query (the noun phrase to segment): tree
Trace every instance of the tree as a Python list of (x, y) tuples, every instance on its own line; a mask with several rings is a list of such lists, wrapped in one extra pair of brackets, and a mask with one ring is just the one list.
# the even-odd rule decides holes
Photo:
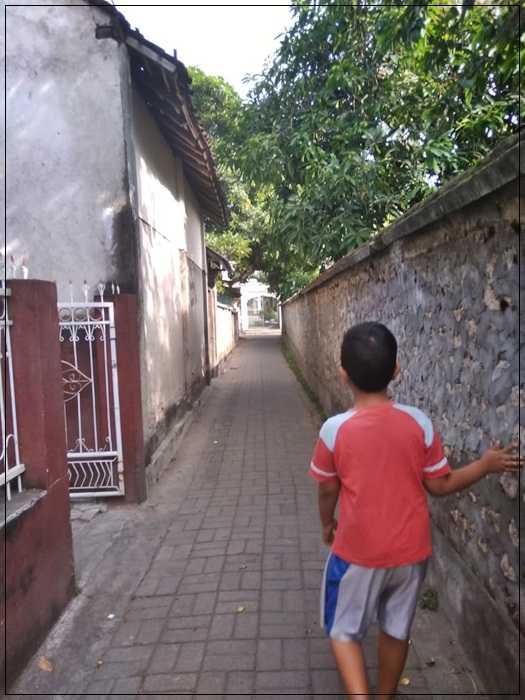
[(298, 284), (358, 246), (448, 178), (478, 161), (502, 136), (516, 128), (518, 120), (518, 6), (483, 6), (468, 0), (462, 5), (439, 6), (426, 3), (404, 7), (389, 1), (379, 5), (363, 1), (353, 6), (305, 4), (294, 7), (294, 23), (285, 35), (275, 60), (259, 78), (238, 126), (245, 136), (237, 154), (244, 178), (252, 188), (263, 187), (270, 225), (266, 233), (265, 268), (272, 284), (285, 294), (295, 290)]
[(216, 162), (219, 176), (229, 204), (230, 221), (226, 230), (211, 226), (206, 236), (208, 245), (229, 259), (235, 270), (232, 282), (243, 282), (263, 266), (261, 254), (262, 244), (268, 224), (268, 213), (262, 205), (262, 199), (259, 192), (263, 190), (263, 186), (250, 190), (243, 181), (243, 177), (237, 166), (236, 159), (237, 153), (243, 138), (241, 117), (244, 107), (241, 99), (232, 86), (220, 77), (206, 75), (202, 70), (190, 66), (189, 71), (192, 81), (192, 101), (200, 122), (206, 131)]

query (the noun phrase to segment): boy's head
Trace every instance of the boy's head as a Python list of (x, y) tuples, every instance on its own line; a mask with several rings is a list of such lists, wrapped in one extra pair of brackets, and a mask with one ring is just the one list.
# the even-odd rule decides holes
[(365, 322), (353, 326), (345, 333), (341, 348), (341, 365), (351, 383), (358, 389), (367, 393), (381, 392), (385, 389), (396, 374), (397, 360), (397, 343), (393, 334), (382, 324), (374, 322)]

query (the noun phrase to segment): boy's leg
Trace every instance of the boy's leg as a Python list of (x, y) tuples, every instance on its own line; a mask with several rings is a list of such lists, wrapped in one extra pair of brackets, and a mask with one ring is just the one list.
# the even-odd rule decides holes
[(428, 562), (427, 560), (418, 563), (392, 568), (389, 573), (388, 584), (380, 601), (379, 614), (380, 633), (378, 643), (379, 674), (378, 693), (391, 698), (395, 693), (407, 658), (409, 646), (408, 640), (411, 626), (416, 608), (419, 591), (424, 580)]
[(382, 695), (387, 698), (395, 697), (396, 690), (404, 667), (406, 662), (409, 646), (408, 640), (400, 640), (393, 637), (380, 630), (378, 644), (379, 678), (378, 683), (377, 694)]
[(338, 669), (343, 681), (346, 691), (351, 698), (368, 698), (368, 685), (365, 662), (361, 645), (359, 642), (351, 641), (341, 641), (331, 640), (331, 644), (334, 655), (336, 659)]

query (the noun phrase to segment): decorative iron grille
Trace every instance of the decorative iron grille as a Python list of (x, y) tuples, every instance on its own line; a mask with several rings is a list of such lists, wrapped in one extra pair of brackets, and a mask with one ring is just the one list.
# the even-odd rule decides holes
[(62, 379), (70, 497), (103, 496), (118, 496), (124, 493), (122, 449), (116, 344), (116, 333), (113, 302), (104, 300), (104, 285), (99, 285), (99, 301), (87, 302), (87, 288), (84, 289), (85, 302), (59, 303), (59, 338), (61, 346)]

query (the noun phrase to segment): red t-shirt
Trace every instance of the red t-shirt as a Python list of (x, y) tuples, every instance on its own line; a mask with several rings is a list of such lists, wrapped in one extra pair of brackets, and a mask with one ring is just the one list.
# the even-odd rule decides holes
[(434, 431), (431, 421), (423, 412), (414, 407), (389, 402), (364, 409), (355, 409), (329, 418), (322, 426), (311, 464), (309, 474), (319, 482), (338, 479), (341, 483), (338, 525), (331, 550), (345, 561), (372, 568), (386, 568), (418, 562), (431, 555), (430, 519), (423, 479), (445, 476), (450, 470), (438, 433)]

